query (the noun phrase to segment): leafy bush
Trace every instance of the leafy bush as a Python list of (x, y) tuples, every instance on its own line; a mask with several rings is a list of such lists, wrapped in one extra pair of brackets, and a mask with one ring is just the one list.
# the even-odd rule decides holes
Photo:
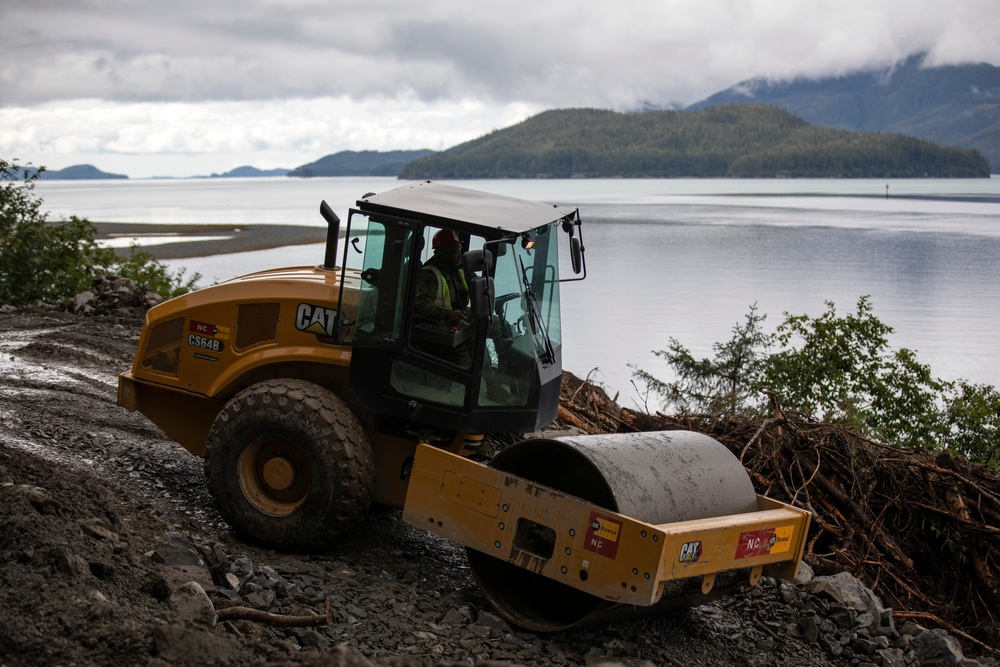
[(989, 466), (995, 469), (1000, 469), (1000, 393), (992, 386), (981, 384), (971, 384), (965, 381), (960, 381), (953, 383), (947, 383), (945, 390), (947, 399), (943, 417), (944, 421), (944, 430), (942, 445), (965, 456), (970, 460)]
[(912, 351), (904, 348), (898, 351), (891, 351), (887, 337), (894, 330), (874, 316), (868, 297), (862, 297), (857, 304), (857, 312), (838, 317), (834, 303), (827, 302), (828, 310), (817, 318), (790, 314), (778, 329), (778, 342), (783, 349), (769, 358), (762, 383), (780, 395), (783, 403), (817, 419), (842, 422), (880, 440), (912, 447), (932, 447), (936, 441), (940, 415), (936, 403), (943, 388), (942, 384), (932, 378), (928, 367), (918, 363)]
[(933, 377), (929, 366), (920, 363), (910, 349), (892, 350), (887, 340), (893, 329), (874, 316), (868, 296), (859, 299), (854, 313), (839, 315), (833, 302), (827, 302), (827, 311), (816, 317), (785, 314), (785, 320), (772, 335), (761, 330), (765, 317), (752, 306), (744, 323), (735, 326), (730, 341), (713, 345), (714, 358), (698, 360), (674, 338), (666, 351), (653, 351), (670, 365), (677, 379), (665, 383), (645, 371), (634, 369), (633, 375), (670, 407), (683, 414), (701, 414), (719, 417), (731, 414), (765, 414), (769, 409), (769, 397), (776, 397), (783, 409), (797, 411), (812, 419), (845, 424), (867, 437), (905, 447), (932, 449), (947, 448), (981, 464), (1000, 467), (1000, 393), (993, 387), (960, 381), (950, 383)]
[(102, 247), (97, 243), (95, 227), (86, 219), (74, 216), (58, 222), (50, 222), (41, 210), (42, 199), (34, 193), (35, 180), (44, 169), (23, 169), (15, 163), (0, 159), (0, 303), (21, 306), (40, 300), (47, 303), (59, 303), (89, 288), (95, 278), (109, 273), (126, 277), (168, 298), (190, 291), (199, 278), (197, 274), (185, 281), (182, 270), (172, 273), (149, 253), (133, 247), (129, 257), (121, 258), (111, 249)]

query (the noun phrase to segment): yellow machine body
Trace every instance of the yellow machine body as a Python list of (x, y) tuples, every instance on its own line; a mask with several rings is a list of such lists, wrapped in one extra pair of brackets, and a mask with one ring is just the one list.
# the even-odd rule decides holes
[[(205, 458), (206, 479), (221, 515), (244, 538), (277, 548), (324, 549), (354, 528), (373, 502), (403, 509), (405, 520), (467, 546), (472, 574), (492, 604), (516, 625), (546, 632), (637, 609), (659, 609), (680, 600), (693, 605), (737, 579), (754, 583), (764, 574), (793, 578), (805, 548), (810, 513), (756, 495), (742, 464), (724, 446), (707, 436), (687, 431), (524, 440), (502, 449), (485, 465), (468, 458), (482, 445), (484, 433), (525, 433), (539, 430), (556, 416), (562, 375), (559, 311), (559, 239), (568, 239), (574, 274), (586, 275), (579, 212), (427, 182), (366, 196), (350, 214), (342, 265), (335, 269), (339, 220), (324, 203), (320, 210), (331, 226), (324, 265), (259, 271), (164, 302), (147, 312), (132, 367), (119, 376), (118, 405), (143, 414), (191, 453)], [(428, 324), (414, 314), (421, 267), (441, 230), (463, 240), (462, 267), (468, 274), (470, 337), (465, 355), (443, 354), (417, 336)], [(350, 252), (363, 256), (362, 267), (350, 264)]]
[[(352, 348), (332, 340), (333, 321), (339, 309), (340, 270), (325, 270), (318, 267), (294, 267), (259, 272), (239, 277), (208, 289), (195, 291), (157, 306), (147, 313), (132, 368), (119, 377), (119, 405), (141, 412), (193, 454), (203, 455), (207, 434), (223, 403), (240, 389), (269, 377), (294, 377), (308, 379), (347, 397), (346, 378)], [(348, 274), (344, 292), (345, 300), (358, 295), (358, 276)]]
[[(473, 550), (616, 605), (654, 606), (661, 602), (669, 581), (694, 578), (703, 594), (711, 593), (717, 574), (745, 570), (745, 583), (756, 584), (762, 574), (788, 579), (795, 576), (804, 551), (810, 518), (809, 512), (757, 495), (755, 511), (662, 524), (647, 523), (516, 476), (427, 445), (418, 448), (403, 515), (410, 523), (460, 543)], [(520, 625), (539, 630), (553, 630), (574, 625), (591, 612), (586, 608), (568, 621), (529, 614), (500, 600)], [(507, 593), (497, 588), (485, 591), (503, 596)]]

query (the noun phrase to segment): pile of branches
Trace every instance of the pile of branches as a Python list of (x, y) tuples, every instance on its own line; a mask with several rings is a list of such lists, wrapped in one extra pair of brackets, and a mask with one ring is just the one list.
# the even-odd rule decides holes
[(813, 512), (805, 559), (819, 574), (851, 573), (874, 591), (897, 619), (911, 619), (942, 628), (992, 652), (1000, 645), (1000, 475), (943, 452), (911, 451), (871, 441), (840, 425), (810, 422), (799, 415), (783, 411), (772, 396), (772, 416), (766, 419), (732, 415), (721, 418), (691, 416), (679, 417), (632, 411), (615, 405), (601, 389), (571, 376), (564, 377), (559, 417), (562, 422), (590, 433), (603, 433), (683, 429), (703, 432), (722, 442), (741, 459), (758, 493)]

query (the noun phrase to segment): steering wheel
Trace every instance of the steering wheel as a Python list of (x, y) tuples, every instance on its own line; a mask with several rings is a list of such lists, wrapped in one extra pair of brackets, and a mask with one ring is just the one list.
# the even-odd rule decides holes
[(494, 308), (495, 314), (499, 317), (503, 317), (503, 306), (509, 301), (520, 296), (518, 293), (510, 293), (495, 298)]
[(509, 343), (524, 335), (524, 316), (518, 318), (513, 322), (508, 321), (504, 315), (504, 305), (510, 301), (521, 296), (519, 293), (509, 293), (495, 298), (495, 312), (501, 323), (501, 328), (503, 335), (496, 336), (493, 340)]

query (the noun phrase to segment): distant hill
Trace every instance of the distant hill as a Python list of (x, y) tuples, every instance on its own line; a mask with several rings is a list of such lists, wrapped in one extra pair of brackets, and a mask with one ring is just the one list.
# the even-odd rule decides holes
[(990, 162), (994, 173), (1000, 173), (1000, 68), (989, 64), (977, 64), (922, 68), (923, 56), (914, 56), (891, 68), (817, 80), (771, 81), (759, 78), (745, 81), (688, 107), (691, 111), (705, 109), (714, 105), (747, 103), (771, 105), (785, 109), (814, 124), (832, 128), (867, 132), (900, 133), (944, 144), (980, 150)]
[(344, 151), (326, 156), (314, 162), (300, 166), (288, 172), (288, 176), (297, 177), (365, 176), (396, 176), (408, 162), (434, 154), (432, 150), (418, 150), (406, 151), (399, 150), (386, 152), (372, 151)]
[(982, 177), (990, 175), (985, 158), (977, 151), (952, 148), (901, 135), (860, 133), (817, 127), (784, 110), (766, 105), (720, 105), (699, 111), (656, 111), (626, 114), (606, 110), (578, 109), (547, 111), (518, 124), (410, 163), (398, 174), (403, 179), (625, 177)]
[(284, 176), (289, 173), (289, 169), (277, 169), (263, 170), (250, 166), (241, 166), (221, 174), (214, 173), (210, 175), (213, 178), (243, 177), (263, 177)]
[(113, 174), (104, 172), (91, 165), (75, 165), (59, 170), (44, 170), (38, 178), (45, 180), (87, 180), (110, 179), (127, 179), (127, 175)]

